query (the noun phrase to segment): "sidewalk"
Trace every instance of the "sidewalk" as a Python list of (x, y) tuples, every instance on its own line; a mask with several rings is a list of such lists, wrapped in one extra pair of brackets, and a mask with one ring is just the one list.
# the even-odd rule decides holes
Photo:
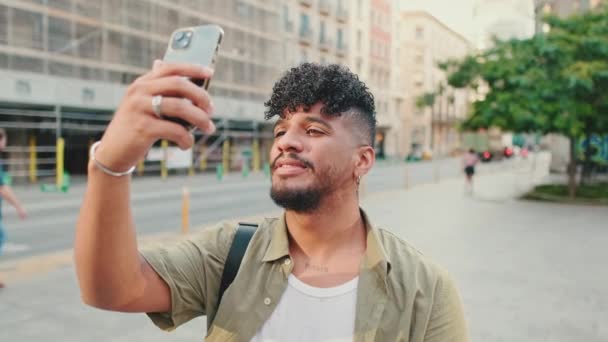
[[(608, 275), (604, 264), (608, 257), (608, 228), (608, 209), (600, 207), (580, 207), (518, 201), (513, 198), (530, 186), (529, 178), (521, 177), (521, 169), (516, 168), (508, 172), (479, 174), (474, 197), (465, 196), (462, 180), (451, 180), (371, 195), (365, 198), (363, 206), (376, 225), (390, 229), (450, 271), (461, 291), (473, 341), (540, 341), (565, 342), (575, 341), (598, 342), (608, 340)], [(156, 329), (144, 315), (106, 312), (85, 307), (80, 301), (73, 268), (63, 268), (15, 283), (0, 292), (0, 341), (38, 341), (200, 341), (204, 335), (204, 319), (197, 319), (169, 334)]]

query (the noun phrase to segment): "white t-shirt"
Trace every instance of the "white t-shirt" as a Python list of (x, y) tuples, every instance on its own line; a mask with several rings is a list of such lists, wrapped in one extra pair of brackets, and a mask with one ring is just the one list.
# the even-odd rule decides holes
[(352, 342), (354, 337), (354, 331), (358, 277), (339, 286), (330, 288), (321, 288), (313, 287), (302, 282), (292, 274), (288, 279), (288, 286), (270, 317), (250, 342), (318, 342)]

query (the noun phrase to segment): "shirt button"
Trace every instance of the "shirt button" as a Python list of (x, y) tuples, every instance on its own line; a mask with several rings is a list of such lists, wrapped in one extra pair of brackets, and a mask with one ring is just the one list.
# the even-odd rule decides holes
[(270, 305), (272, 301), (271, 300), (269, 297), (266, 297), (264, 300), (264, 304), (268, 306), (269, 305)]
[(284, 261), (285, 265), (290, 265), (291, 263), (291, 259), (288, 258)]

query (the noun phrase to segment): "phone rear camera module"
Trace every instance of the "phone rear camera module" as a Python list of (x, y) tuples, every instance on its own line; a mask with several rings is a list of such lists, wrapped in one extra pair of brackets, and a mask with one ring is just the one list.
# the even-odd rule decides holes
[(173, 37), (172, 44), (172, 48), (177, 49), (184, 49), (188, 47), (191, 41), (192, 33), (191, 31), (180, 31), (176, 33), (175, 33)]

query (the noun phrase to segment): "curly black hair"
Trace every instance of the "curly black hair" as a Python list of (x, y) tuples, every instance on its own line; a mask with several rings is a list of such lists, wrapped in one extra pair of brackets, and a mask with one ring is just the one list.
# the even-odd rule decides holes
[(301, 106), (307, 113), (314, 104), (324, 103), (321, 113), (325, 115), (339, 116), (347, 113), (354, 116), (363, 135), (369, 145), (373, 145), (375, 139), (376, 121), (374, 98), (366, 85), (353, 73), (345, 67), (336, 64), (324, 65), (313, 63), (304, 63), (289, 70), (275, 83), (270, 99), (263, 104), (267, 107), (264, 117), (268, 120), (275, 116), (283, 116), (285, 111), (294, 112)]

